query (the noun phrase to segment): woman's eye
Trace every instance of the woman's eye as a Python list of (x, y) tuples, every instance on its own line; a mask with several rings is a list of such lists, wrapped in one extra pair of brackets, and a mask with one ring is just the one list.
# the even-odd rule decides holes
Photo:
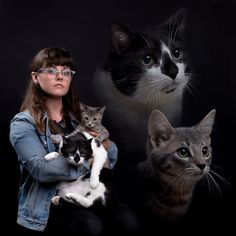
[(149, 66), (154, 64), (154, 60), (152, 56), (150, 55), (146, 55), (142, 58), (142, 62), (145, 66)]
[(209, 154), (209, 148), (206, 146), (205, 145), (202, 149), (202, 155), (204, 156), (208, 156)]
[(177, 152), (178, 156), (182, 158), (186, 158), (191, 156), (191, 155), (188, 149), (184, 147), (182, 147), (178, 149)]
[(51, 75), (53, 75), (57, 74), (57, 71), (54, 69), (47, 69), (47, 73)]

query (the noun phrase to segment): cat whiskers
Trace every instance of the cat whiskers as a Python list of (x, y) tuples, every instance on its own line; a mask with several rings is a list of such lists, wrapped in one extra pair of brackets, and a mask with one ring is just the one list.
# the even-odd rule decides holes
[(197, 97), (198, 92), (196, 90), (196, 86), (194, 86), (194, 81), (190, 75), (188, 81), (185, 86), (185, 87), (191, 95), (195, 101), (196, 102), (198, 102), (198, 95)]
[[(208, 188), (210, 193), (214, 192), (215, 193), (220, 194), (220, 196), (222, 196), (222, 192), (220, 187), (219, 185), (214, 178), (209, 172), (206, 176), (206, 179), (208, 184)], [(216, 190), (218, 191), (215, 191)]]
[[(223, 185), (224, 183), (224, 186), (228, 188), (232, 188), (231, 184), (224, 178), (220, 175), (214, 171), (213, 170), (209, 170), (211, 171), (207, 174), (206, 178), (207, 177), (208, 184), (212, 186), (219, 191), (217, 192), (221, 194), (219, 195), (222, 195), (222, 191), (220, 186), (217, 182), (215, 178), (216, 177), (220, 180)], [(210, 190), (213, 188), (209, 189)]]
[(168, 184), (165, 189), (164, 192), (165, 192), (169, 189), (167, 188), (172, 188), (171, 191), (171, 192), (175, 192), (175, 190), (179, 191), (179, 183), (181, 183), (180, 194), (181, 192), (181, 199), (183, 194), (183, 193), (189, 190), (191, 187), (189, 179), (189, 176), (185, 171), (183, 167), (178, 175), (173, 178), (172, 179)]
[(154, 81), (150, 82), (150, 81), (143, 81), (140, 87), (142, 89), (138, 89), (135, 94), (135, 97), (144, 99), (143, 100), (143, 103), (150, 106), (150, 104), (155, 107), (155, 106), (159, 106), (160, 98), (160, 92), (159, 92), (161, 89), (162, 88), (169, 84), (169, 82), (165, 80), (160, 80), (158, 81)]
[(117, 80), (113, 82), (116, 86), (117, 85), (121, 84), (129, 78), (123, 78), (118, 80)]

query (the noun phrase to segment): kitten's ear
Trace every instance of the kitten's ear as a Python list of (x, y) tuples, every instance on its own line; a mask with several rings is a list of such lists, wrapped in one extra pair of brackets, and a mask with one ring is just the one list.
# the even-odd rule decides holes
[(106, 106), (102, 107), (99, 107), (98, 109), (99, 113), (103, 115), (104, 112), (106, 108)]
[(210, 135), (212, 131), (213, 126), (215, 118), (216, 111), (217, 110), (213, 109), (195, 126), (195, 128), (208, 135)]
[(150, 115), (148, 125), (148, 132), (151, 139), (152, 144), (154, 144), (158, 145), (167, 140), (171, 137), (171, 134), (174, 134), (175, 130), (174, 129), (162, 112), (161, 112), (158, 110), (153, 110), (151, 114)]
[(124, 25), (118, 22), (113, 22), (112, 26), (111, 27), (111, 31), (112, 49), (116, 51), (116, 52), (121, 54), (122, 53), (126, 51), (130, 44), (131, 33), (129, 31)]
[(186, 14), (186, 10), (184, 8), (180, 8), (177, 12), (168, 19), (167, 22), (164, 23), (164, 26), (168, 27), (168, 29), (171, 29), (171, 32), (175, 32), (175, 35), (178, 31), (181, 35), (185, 27)]
[(87, 106), (81, 103), (80, 104), (80, 110), (82, 111), (86, 111), (87, 110)]
[(94, 138), (91, 138), (87, 140), (89, 144), (90, 143), (91, 145), (91, 143), (93, 139)]
[(61, 136), (62, 138), (60, 142), (60, 146), (67, 144), (69, 142), (68, 138), (64, 137), (66, 136)]

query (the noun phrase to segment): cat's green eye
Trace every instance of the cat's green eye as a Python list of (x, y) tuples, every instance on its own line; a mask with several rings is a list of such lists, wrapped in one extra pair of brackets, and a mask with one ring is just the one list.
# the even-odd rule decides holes
[(145, 66), (149, 66), (154, 64), (154, 60), (152, 56), (150, 55), (145, 55), (144, 57), (143, 55), (142, 62)]
[(182, 56), (182, 51), (179, 49), (174, 49), (172, 52), (172, 57), (173, 55), (174, 59), (180, 59)]
[(97, 118), (94, 118), (93, 121), (97, 121)]
[(84, 117), (85, 120), (88, 121), (88, 117)]
[(204, 156), (208, 156), (209, 154), (209, 148), (206, 146), (205, 145), (202, 149), (202, 155)]
[(178, 149), (177, 152), (178, 156), (182, 158), (186, 158), (191, 156), (191, 155), (188, 149), (184, 147), (182, 147)]

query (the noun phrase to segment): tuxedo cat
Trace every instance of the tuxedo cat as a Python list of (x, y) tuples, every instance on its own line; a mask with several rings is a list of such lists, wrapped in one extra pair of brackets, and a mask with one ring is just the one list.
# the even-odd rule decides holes
[(212, 158), (211, 139), (211, 134), (215, 116), (215, 109), (210, 112), (196, 125), (192, 127), (185, 127), (173, 128), (164, 115), (159, 110), (154, 110), (151, 114), (149, 119), (148, 128), (147, 159), (138, 165), (138, 172), (143, 185), (142, 191), (144, 198), (140, 200), (144, 202), (144, 209), (148, 212), (165, 220), (170, 221), (175, 221), (184, 216), (190, 206), (196, 184), (204, 177), (209, 177), (207, 181), (214, 181), (210, 175), (210, 166)]
[(190, 78), (189, 67), (189, 62), (185, 51), (184, 42), (185, 13), (182, 8), (166, 22), (158, 26), (143, 31), (133, 32), (121, 23), (116, 22), (111, 25), (111, 45), (107, 61), (105, 67), (97, 70), (94, 80), (95, 91), (102, 103), (107, 106), (109, 122), (112, 123), (111, 127), (115, 127), (121, 136), (119, 139), (124, 140), (124, 146), (129, 142), (128, 148), (134, 148), (141, 147), (146, 139), (146, 130), (148, 118), (152, 109), (160, 109), (174, 125), (179, 124), (181, 116), (183, 95), (185, 89)]
[(83, 176), (72, 182), (66, 181), (61, 182), (58, 187), (58, 191), (57, 196), (52, 197), (52, 202), (57, 205), (63, 200), (81, 205), (85, 207), (89, 207), (93, 205), (99, 198), (104, 206), (106, 202), (105, 192), (106, 194), (106, 189), (105, 185), (101, 182), (99, 180), (100, 173), (107, 159), (107, 152), (101, 143), (89, 134), (85, 132), (81, 133), (79, 132), (73, 135), (69, 135), (68, 137), (63, 137), (59, 135), (52, 136), (53, 142), (59, 142), (59, 151), (50, 153), (45, 156), (45, 160), (50, 160), (63, 156), (70, 163), (78, 166), (84, 163), (84, 160), (88, 160), (93, 157), (93, 162), (91, 170), (90, 178), (85, 177)]
[(86, 105), (80, 103), (81, 115), (81, 120), (80, 124), (76, 127), (75, 131), (74, 131), (69, 135), (74, 135), (79, 132), (85, 132), (83, 131), (92, 132), (90, 131), (95, 132), (99, 134), (95, 137), (99, 142), (101, 142), (109, 138), (109, 133), (107, 129), (102, 125), (102, 120), (105, 108), (106, 107), (93, 107)]

